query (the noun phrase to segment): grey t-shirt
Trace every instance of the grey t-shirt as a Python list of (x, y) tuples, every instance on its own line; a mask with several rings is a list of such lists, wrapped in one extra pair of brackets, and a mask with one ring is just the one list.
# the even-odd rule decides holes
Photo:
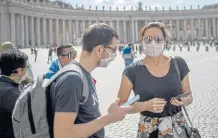
[[(133, 89), (135, 94), (139, 94), (140, 96), (140, 101), (146, 101), (155, 98), (163, 98), (167, 101), (168, 101), (162, 113), (154, 113), (147, 111), (141, 112), (141, 114), (146, 116), (153, 117), (159, 117), (172, 116), (180, 111), (181, 111), (181, 107), (177, 107), (171, 104), (170, 101), (171, 98), (176, 96), (180, 94), (182, 86), (180, 85), (182, 84), (171, 58), (170, 63), (170, 68), (168, 73), (163, 77), (156, 77), (152, 75), (144, 64), (142, 60), (140, 60), (130, 65), (124, 70), (123, 74), (127, 76), (133, 85)], [(182, 79), (189, 73), (189, 69), (184, 59), (180, 57), (176, 57), (177, 62), (180, 69), (181, 79)]]
[[(74, 123), (76, 124), (87, 123), (100, 117), (101, 115), (99, 108), (98, 98), (96, 93), (96, 89), (91, 75), (86, 70), (82, 68), (82, 69), (86, 75), (86, 76), (88, 80), (90, 93), (89, 91), (89, 97), (84, 105), (79, 104), (82, 97), (83, 88), (83, 84), (81, 76), (80, 77), (78, 73), (72, 72), (68, 72), (66, 76), (61, 82), (57, 85), (54, 83), (52, 84), (57, 86), (54, 87), (52, 85), (50, 93), (53, 112), (52, 118), (54, 116), (54, 112), (73, 112), (77, 113), (77, 117)], [(104, 138), (104, 129), (101, 129), (101, 130), (97, 132), (88, 138)], [(52, 89), (55, 88), (56, 90)]]

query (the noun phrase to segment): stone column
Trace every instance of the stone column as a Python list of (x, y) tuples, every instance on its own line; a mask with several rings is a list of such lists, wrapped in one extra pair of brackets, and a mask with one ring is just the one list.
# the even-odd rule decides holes
[(208, 25), (208, 18), (206, 18), (205, 21), (205, 27), (206, 31), (205, 29), (206, 34), (206, 38), (209, 38), (209, 34)]
[(180, 20), (178, 18), (176, 21), (177, 25), (176, 29), (177, 27), (177, 32), (176, 30), (177, 33), (176, 34), (178, 42), (180, 39), (180, 23), (179, 25)]
[(69, 40), (71, 44), (73, 42), (72, 35), (72, 21), (70, 20), (68, 20), (69, 26)]
[(113, 25), (113, 21), (111, 19), (110, 21), (110, 27), (114, 28)]
[(191, 39), (193, 42), (194, 36), (194, 19), (191, 19)]
[(24, 31), (25, 33), (24, 28), (24, 16), (22, 15), (20, 15), (21, 25), (20, 32), (21, 30), (20, 34), (21, 32), (21, 48), (24, 48), (24, 44), (25, 46), (24, 41)]
[[(16, 44), (16, 40), (15, 35), (16, 37), (15, 28), (15, 14), (13, 13), (10, 14), (11, 18), (11, 38), (12, 44), (13, 42), (16, 46), (15, 42)], [(2, 32), (2, 29), (1, 30)]]
[(126, 25), (126, 21), (123, 21), (124, 33), (123, 31), (124, 35), (123, 34), (124, 38), (124, 43), (128, 42), (127, 41), (127, 37), (126, 30), (127, 30)]
[(81, 37), (82, 39), (84, 32), (86, 28), (85, 24), (85, 20), (83, 20), (82, 23), (82, 29), (83, 27)]
[(198, 36), (200, 40), (202, 37), (202, 35), (201, 30), (202, 32), (201, 27), (201, 18), (198, 19), (199, 29), (199, 33)]
[(66, 32), (65, 19), (62, 19), (62, 43), (65, 43), (66, 40), (65, 39)]
[(35, 36), (34, 32), (35, 34), (34, 29), (34, 17), (31, 16), (30, 19), (31, 17), (31, 23), (30, 27), (31, 31), (31, 45), (32, 47), (35, 46)]
[(135, 36), (136, 39), (134, 40), (138, 41), (139, 40), (138, 35), (139, 32), (138, 27), (138, 21), (136, 19), (135, 24), (135, 34), (136, 38)]
[(132, 39), (132, 43), (136, 42), (135, 41), (135, 26), (134, 28), (135, 24), (134, 26), (134, 20), (132, 18), (131, 23), (131, 29)]
[(41, 44), (40, 30), (40, 18), (38, 16), (36, 19), (36, 24), (37, 28), (36, 28), (37, 42), (37, 46), (40, 46)]
[(217, 30), (216, 25), (216, 18), (213, 18), (213, 28), (212, 26), (213, 30), (213, 38), (216, 38), (216, 28)]
[(46, 29), (47, 31), (46, 27), (47, 25), (46, 18), (41, 19), (44, 20), (42, 22), (42, 26), (43, 30), (42, 28), (43, 32), (42, 33), (43, 45), (47, 45), (47, 33)]
[(28, 16), (25, 16), (25, 41), (26, 39), (25, 44), (27, 48), (29, 45), (29, 29)]
[(79, 36), (79, 27), (78, 20), (75, 20), (75, 26), (76, 36), (76, 40)]
[(148, 21), (146, 19), (144, 22), (144, 26), (148, 24)]
[(56, 43), (58, 46), (60, 42), (59, 41), (59, 19), (56, 19)]
[(184, 41), (188, 40), (187, 39), (187, 33), (186, 30), (187, 32), (187, 27), (186, 22), (187, 24), (186, 19), (184, 19)]
[(53, 25), (52, 21), (52, 18), (49, 18), (49, 44), (52, 45), (53, 45), (53, 30), (52, 23)]
[(90, 19), (89, 22), (89, 26), (92, 25), (92, 21)]
[(119, 21), (116, 22), (117, 30), (118, 35), (120, 35), (120, 30), (119, 25)]
[(170, 24), (169, 22), (170, 26), (170, 32), (174, 31), (173, 30), (173, 23), (172, 22), (174, 21), (170, 20), (169, 19)]

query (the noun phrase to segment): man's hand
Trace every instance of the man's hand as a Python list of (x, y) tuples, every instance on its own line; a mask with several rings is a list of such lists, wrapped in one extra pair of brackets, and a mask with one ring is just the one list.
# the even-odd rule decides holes
[(110, 118), (109, 123), (114, 123), (120, 121), (124, 119), (128, 111), (132, 110), (133, 107), (131, 106), (119, 106), (119, 101), (121, 100), (117, 99), (114, 103), (111, 104), (108, 110), (108, 111)]

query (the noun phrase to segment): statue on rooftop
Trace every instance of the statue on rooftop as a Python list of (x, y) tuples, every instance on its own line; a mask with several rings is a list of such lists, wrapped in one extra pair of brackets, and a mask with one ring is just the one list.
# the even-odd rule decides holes
[(142, 3), (140, 1), (138, 4), (138, 11), (143, 11), (142, 7)]

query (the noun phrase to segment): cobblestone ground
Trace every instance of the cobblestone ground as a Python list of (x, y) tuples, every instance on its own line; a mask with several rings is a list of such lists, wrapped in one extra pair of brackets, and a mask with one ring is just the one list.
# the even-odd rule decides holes
[[(210, 49), (210, 52), (203, 52), (206, 50), (202, 49), (198, 52), (194, 50), (190, 50), (193, 52), (187, 52), (184, 49), (183, 52), (166, 52), (172, 55), (177, 55), (183, 57), (188, 63), (190, 70), (190, 81), (193, 93), (194, 102), (187, 108), (193, 121), (194, 126), (198, 128), (203, 138), (218, 138), (218, 107), (217, 109), (218, 101), (218, 52), (215, 52), (215, 49)], [(119, 88), (121, 75), (124, 68), (124, 64), (120, 54), (115, 61), (111, 63), (107, 69), (102, 69), (98, 68), (92, 73), (93, 77), (97, 79), (97, 87), (98, 95), (100, 102), (100, 109), (104, 114), (107, 110), (107, 107), (113, 102), (116, 97)], [(134, 138), (136, 135), (137, 124), (139, 116), (139, 113), (134, 115), (127, 115), (123, 121), (110, 125), (106, 127), (106, 138)], [(30, 55), (30, 60), (34, 69), (35, 73), (46, 71), (48, 67), (47, 60), (47, 50), (43, 49), (39, 50), (38, 58), (37, 63), (33, 62), (34, 56), (29, 54), (31, 50), (23, 50)], [(141, 55), (136, 58), (140, 59)]]

